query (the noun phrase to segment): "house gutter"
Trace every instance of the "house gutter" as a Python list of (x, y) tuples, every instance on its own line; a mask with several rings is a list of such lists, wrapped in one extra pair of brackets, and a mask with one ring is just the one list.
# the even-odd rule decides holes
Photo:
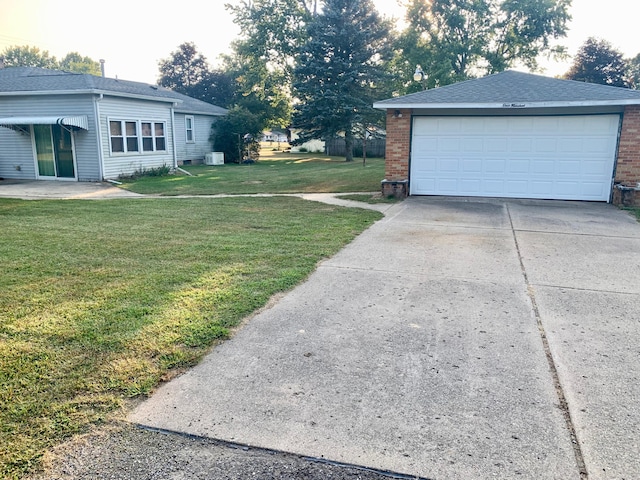
[(374, 108), (383, 110), (394, 109), (469, 109), (486, 109), (501, 110), (505, 111), (510, 110), (523, 110), (537, 108), (568, 107), (583, 107), (640, 105), (640, 99), (627, 99), (623, 100), (585, 101), (560, 101), (538, 102), (516, 102), (512, 101), (484, 103), (426, 103), (417, 101), (413, 102), (408, 101), (402, 102), (377, 102), (373, 104)]

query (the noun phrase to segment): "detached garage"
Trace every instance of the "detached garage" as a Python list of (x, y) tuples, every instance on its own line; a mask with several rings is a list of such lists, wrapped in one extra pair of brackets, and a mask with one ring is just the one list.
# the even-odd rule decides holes
[(383, 194), (468, 196), (603, 201), (633, 203), (640, 178), (640, 91), (550, 78), (512, 71), (502, 73), (375, 103), (375, 107), (387, 110), (386, 178), (382, 183)]

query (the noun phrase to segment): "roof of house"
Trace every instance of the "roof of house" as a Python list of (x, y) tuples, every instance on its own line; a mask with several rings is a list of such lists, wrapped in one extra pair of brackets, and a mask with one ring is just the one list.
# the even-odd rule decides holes
[(469, 80), (437, 88), (376, 102), (373, 107), (384, 109), (393, 108), (491, 108), (511, 106), (520, 107), (615, 105), (640, 104), (640, 91), (577, 81), (564, 80), (510, 70), (477, 79)]
[(97, 93), (177, 103), (176, 108), (177, 112), (218, 116), (227, 114), (227, 109), (201, 101), (180, 93), (155, 85), (78, 73), (34, 67), (8, 67), (0, 69), (0, 96), (8, 94), (66, 94)]

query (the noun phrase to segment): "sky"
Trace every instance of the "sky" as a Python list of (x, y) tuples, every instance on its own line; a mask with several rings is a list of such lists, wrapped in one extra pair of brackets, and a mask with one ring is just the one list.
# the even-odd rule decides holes
[[(239, 0), (184, 0), (173, 2), (144, 2), (136, 0), (85, 0), (81, 2), (61, 2), (57, 0), (0, 0), (0, 52), (9, 46), (24, 45), (35, 46), (59, 58), (73, 51), (97, 60), (104, 59), (106, 76), (155, 84), (158, 77), (158, 61), (167, 58), (184, 42), (193, 42), (213, 67), (218, 64), (220, 55), (228, 52), (231, 41), (238, 36), (239, 31), (225, 7), (225, 3), (239, 4)], [(573, 0), (568, 36), (560, 41), (572, 56), (589, 36), (606, 39), (627, 58), (640, 53), (640, 37), (637, 33), (637, 18), (640, 13), (640, 3), (636, 0)], [(389, 17), (402, 18), (404, 11), (395, 0), (373, 0), (379, 12)], [(553, 76), (565, 73), (571, 64), (571, 59), (561, 62), (541, 60), (545, 75)]]

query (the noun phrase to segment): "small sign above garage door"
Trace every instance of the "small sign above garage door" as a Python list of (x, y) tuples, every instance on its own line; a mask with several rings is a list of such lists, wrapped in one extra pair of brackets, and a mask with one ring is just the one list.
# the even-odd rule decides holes
[(415, 117), (413, 125), (410, 177), (410, 194), (415, 195), (475, 196), (575, 200), (609, 201), (611, 191), (620, 115), (569, 115), (565, 116), (535, 116)]

